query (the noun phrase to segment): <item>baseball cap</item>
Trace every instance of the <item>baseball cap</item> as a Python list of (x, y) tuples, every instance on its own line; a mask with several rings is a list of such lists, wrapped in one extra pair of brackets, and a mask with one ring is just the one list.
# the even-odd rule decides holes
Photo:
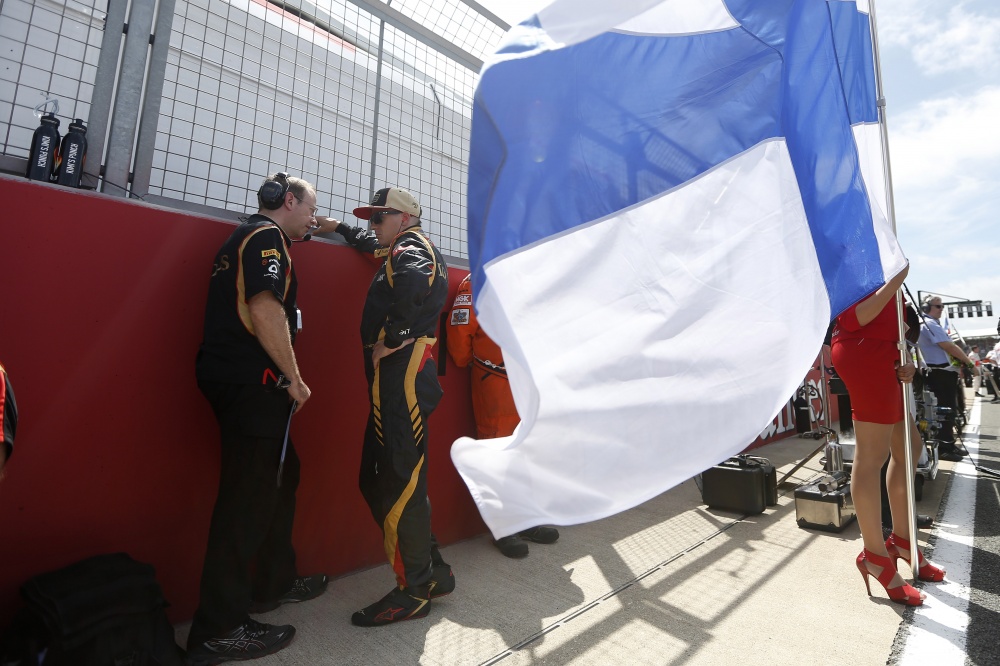
[(421, 214), (421, 208), (417, 201), (408, 191), (395, 187), (379, 189), (372, 198), (370, 205), (355, 208), (352, 214), (361, 219), (369, 220), (374, 212), (386, 210), (394, 210), (407, 213), (419, 218)]

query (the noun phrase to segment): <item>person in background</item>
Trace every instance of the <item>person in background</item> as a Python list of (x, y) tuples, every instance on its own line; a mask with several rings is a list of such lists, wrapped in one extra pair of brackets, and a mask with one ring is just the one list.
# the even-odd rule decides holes
[(978, 345), (971, 345), (971, 351), (968, 356), (973, 363), (975, 367), (973, 371), (973, 382), (972, 387), (975, 396), (982, 397), (985, 393), (981, 395), (980, 391), (982, 383), (982, 360), (979, 354), (979, 349)]
[(284, 603), (305, 601), (321, 594), (327, 587), (327, 575), (297, 576), (292, 534), (300, 465), (293, 443), (285, 436), (293, 410), (302, 408), (312, 395), (301, 375), (292, 346), (300, 326), (296, 304), (297, 282), (290, 251), (292, 238), (303, 238), (315, 224), (316, 194), (312, 184), (280, 172), (267, 178), (258, 192), (259, 210), (233, 232), (216, 255), (209, 284), (203, 339), (196, 363), (198, 386), (212, 407), (221, 430), (221, 466), (219, 490), (212, 517), (200, 588), (200, 600), (188, 637), (188, 656), (192, 666), (258, 658), (287, 647), (296, 632), (293, 626), (259, 623), (248, 616), (250, 612), (267, 612)]
[[(460, 284), (449, 317), (447, 344), (448, 352), (458, 367), (472, 367), (471, 392), (478, 439), (505, 437), (512, 434), (520, 421), (511, 391), (502, 353), (499, 347), (480, 327), (472, 302), (471, 276), (466, 276)], [(553, 544), (559, 539), (559, 532), (553, 527), (537, 526), (530, 529), (494, 540), (495, 544), (503, 555), (513, 558), (523, 558), (529, 554), (528, 541), (543, 544)]]
[(359, 486), (382, 533), (385, 553), (396, 575), (396, 585), (383, 598), (352, 614), (353, 625), (372, 627), (428, 616), (432, 599), (452, 593), (456, 584), (451, 568), (442, 558), (431, 530), (431, 508), (427, 490), (428, 419), (443, 395), (432, 353), (440, 314), (448, 294), (448, 269), (440, 253), (421, 231), (421, 207), (410, 193), (394, 186), (377, 191), (369, 205), (354, 209), (354, 216), (370, 221), (371, 232), (331, 220), (320, 221), (319, 232), (336, 231), (355, 249), (385, 258), (369, 288), (361, 318), (361, 337), (370, 408), (363, 446)]
[[(1000, 341), (995, 347), (986, 353), (984, 367), (984, 371), (990, 374), (986, 381), (991, 382), (994, 387), (1000, 386), (1000, 349)], [(1000, 392), (995, 392), (994, 398), (991, 401), (991, 403), (1000, 403)], [(987, 394), (990, 392), (988, 388)]]
[(12, 387), (6, 370), (0, 362), (0, 481), (3, 477), (6, 464), (13, 452), (14, 438), (17, 430), (18, 416), (16, 403)]
[[(908, 271), (907, 267), (868, 297), (839, 315), (832, 339), (833, 363), (851, 395), (856, 439), (856, 448), (851, 477), (851, 490), (864, 547), (855, 562), (871, 595), (869, 577), (873, 575), (883, 587), (891, 600), (908, 605), (921, 605), (925, 596), (907, 582), (896, 572), (897, 559), (907, 560), (911, 556), (906, 479), (916, 470), (905, 466), (905, 418), (901, 382), (910, 383), (916, 371), (912, 363), (900, 364), (899, 344), (901, 339), (895, 305), (893, 300)], [(892, 533), (884, 542), (881, 528), (879, 480), (881, 467), (888, 457), (887, 483), (892, 520)], [(918, 578), (927, 581), (942, 581), (946, 571), (927, 562), (920, 554)], [(911, 423), (913, 465), (919, 457), (922, 444), (916, 425)]]
[(927, 379), (928, 386), (937, 398), (939, 406), (951, 408), (952, 412), (951, 416), (943, 422), (940, 434), (939, 456), (942, 460), (957, 461), (967, 455), (967, 451), (956, 439), (956, 416), (960, 406), (958, 394), (960, 387), (957, 368), (950, 363), (951, 357), (966, 365), (971, 365), (971, 361), (962, 349), (952, 341), (940, 322), (944, 306), (940, 297), (931, 295), (924, 299), (923, 308), (925, 315), (922, 319), (921, 330), (918, 343), (925, 362), (930, 370)]

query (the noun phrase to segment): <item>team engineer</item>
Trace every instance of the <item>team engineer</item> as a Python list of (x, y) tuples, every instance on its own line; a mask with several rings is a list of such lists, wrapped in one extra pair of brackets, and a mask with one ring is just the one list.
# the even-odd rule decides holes
[(361, 334), (370, 405), (358, 485), (383, 533), (385, 553), (395, 573), (397, 585), (382, 599), (353, 614), (352, 624), (371, 627), (427, 616), (432, 599), (452, 592), (455, 584), (451, 568), (442, 560), (431, 531), (431, 509), (427, 491), (427, 420), (442, 396), (432, 351), (439, 317), (448, 294), (448, 269), (438, 249), (424, 236), (420, 225), (421, 207), (409, 192), (395, 187), (379, 189), (368, 206), (356, 208), (353, 215), (370, 221), (371, 232), (331, 220), (321, 220), (320, 231), (338, 231), (355, 249), (386, 258), (370, 285), (362, 315)]
[[(289, 644), (296, 630), (290, 625), (277, 626), (254, 621), (248, 613), (270, 611), (283, 603), (303, 601), (320, 595), (328, 585), (326, 575), (298, 577), (291, 539), (300, 462), (289, 439), (279, 482), (279, 463), (292, 410), (304, 407), (311, 394), (301, 375), (292, 346), (299, 327), (296, 304), (297, 282), (290, 252), (292, 238), (304, 237), (315, 224), (316, 194), (312, 184), (280, 172), (267, 178), (258, 192), (259, 210), (233, 232), (216, 256), (210, 281), (203, 340), (195, 366), (199, 388), (211, 404), (221, 430), (221, 466), (219, 490), (211, 522), (200, 588), (200, 601), (188, 638), (188, 657), (193, 665), (252, 659), (276, 652)], [(256, 571), (251, 580), (251, 562), (256, 560)]]

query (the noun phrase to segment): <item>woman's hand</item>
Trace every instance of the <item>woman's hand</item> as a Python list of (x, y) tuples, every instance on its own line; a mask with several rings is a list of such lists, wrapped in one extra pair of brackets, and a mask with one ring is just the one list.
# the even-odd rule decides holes
[(915, 374), (915, 367), (913, 363), (909, 362), (904, 365), (900, 365), (900, 361), (896, 361), (895, 364), (897, 379), (903, 383), (911, 383)]

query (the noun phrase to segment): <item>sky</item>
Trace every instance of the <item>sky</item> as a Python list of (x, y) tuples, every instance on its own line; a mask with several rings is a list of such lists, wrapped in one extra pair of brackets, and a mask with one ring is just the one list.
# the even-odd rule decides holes
[[(939, 0), (876, 0), (876, 8), (898, 237), (911, 266), (906, 284), (915, 297), (918, 291), (939, 293), (946, 302), (961, 299), (991, 301), (995, 309), (991, 318), (953, 320), (962, 335), (974, 331), (995, 333), (1000, 312), (1000, 3), (996, 0), (971, 0), (956, 3)], [(477, 0), (481, 4), (508, 23), (515, 24), (551, 0)]]

